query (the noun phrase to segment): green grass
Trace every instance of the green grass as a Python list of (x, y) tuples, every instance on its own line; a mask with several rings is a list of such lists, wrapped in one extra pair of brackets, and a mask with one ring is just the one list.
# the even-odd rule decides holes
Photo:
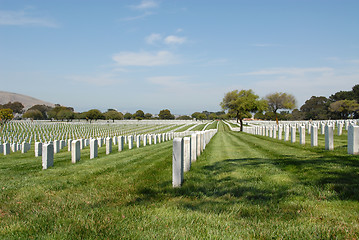
[(33, 151), (26, 154), (15, 153), (0, 157), (0, 239), (264, 239), (359, 239), (359, 157), (347, 155), (344, 148), (337, 148), (333, 151), (326, 151), (319, 147), (303, 146), (264, 137), (228, 131), (228, 127), (220, 123), (218, 133), (206, 147), (205, 151), (192, 166), (191, 172), (185, 173), (185, 181), (181, 189), (173, 189), (171, 183), (172, 141), (111, 154), (106, 156), (102, 147), (98, 159), (89, 160), (89, 149), (81, 151), (82, 160), (77, 164), (71, 164), (69, 153), (64, 150), (55, 156), (55, 167), (45, 171), (41, 170), (41, 159), (32, 157)]

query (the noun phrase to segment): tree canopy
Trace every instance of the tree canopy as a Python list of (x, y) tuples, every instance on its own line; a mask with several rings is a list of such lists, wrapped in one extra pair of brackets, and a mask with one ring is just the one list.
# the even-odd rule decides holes
[(170, 110), (166, 109), (162, 110), (159, 112), (159, 118), (162, 119), (175, 119), (175, 116), (171, 114)]
[(105, 119), (108, 120), (113, 120), (114, 123), (114, 120), (120, 120), (124, 119), (124, 117), (122, 113), (117, 111), (113, 109), (109, 109), (108, 111), (104, 113)]
[(250, 89), (248, 90), (236, 90), (226, 93), (223, 100), (220, 104), (223, 110), (229, 110), (229, 114), (236, 117), (237, 121), (239, 120), (241, 124), (241, 131), (243, 131), (243, 118), (251, 116), (251, 112), (262, 111), (268, 106), (265, 100), (260, 100), (258, 96)]
[(6, 123), (14, 118), (13, 111), (12, 109), (0, 109), (0, 124), (2, 125)]

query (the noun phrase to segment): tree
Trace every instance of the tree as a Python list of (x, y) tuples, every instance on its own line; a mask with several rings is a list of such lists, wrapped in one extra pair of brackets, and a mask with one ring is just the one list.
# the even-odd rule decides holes
[(124, 118), (125, 119), (127, 120), (132, 119), (133, 115), (130, 113), (125, 113)]
[(333, 102), (334, 102), (342, 100), (352, 100), (354, 99), (353, 92), (351, 91), (340, 91), (333, 94), (328, 98)]
[(122, 120), (124, 118), (123, 114), (113, 109), (109, 109), (105, 114), (104, 112), (105, 119), (108, 120), (113, 120), (114, 123), (114, 120)]
[(199, 112), (194, 112), (194, 114), (193, 112), (191, 116), (193, 117), (191, 118), (195, 118), (197, 122), (198, 118), (198, 115), (202, 114)]
[(69, 109), (63, 109), (59, 111), (56, 116), (56, 119), (63, 121), (65, 118), (68, 122), (69, 121), (75, 118), (75, 116), (74, 112)]
[(213, 113), (210, 113), (207, 118), (210, 120), (214, 120), (219, 118), (218, 117), (217, 114)]
[(144, 119), (145, 116), (143, 115), (145, 115), (143, 111), (141, 110), (137, 110), (135, 114), (132, 116), (138, 120), (140, 120)]
[(196, 119), (201, 120), (206, 120), (207, 119), (207, 115), (205, 113), (202, 113), (198, 114)]
[(291, 114), (291, 120), (303, 120), (305, 117), (305, 113), (304, 113), (297, 109), (294, 109)]
[(178, 116), (177, 120), (190, 120), (193, 118), (187, 115), (183, 115), (179, 117)]
[(231, 115), (236, 117), (238, 124), (239, 119), (241, 126), (241, 131), (243, 131), (243, 118), (250, 116), (250, 112), (262, 111), (266, 109), (267, 105), (266, 100), (259, 100), (259, 97), (251, 90), (236, 90), (226, 93), (223, 100), (220, 104), (223, 110), (228, 110)]
[(340, 100), (330, 104), (329, 110), (333, 112), (335, 112), (339, 114), (340, 118), (345, 119), (349, 118), (353, 118), (354, 114), (358, 113), (359, 111), (359, 104), (354, 100)]
[(6, 104), (2, 105), (1, 109), (11, 109), (13, 113), (21, 113), (23, 112), (23, 108), (24, 108), (23, 104), (17, 101), (15, 102), (9, 102)]
[(28, 109), (28, 111), (31, 110), (37, 110), (41, 112), (42, 116), (43, 117), (39, 119), (46, 119), (48, 118), (47, 114), (52, 108), (48, 106), (44, 105), (36, 105), (32, 106), (32, 107)]
[(41, 111), (34, 109), (30, 110), (30, 109), (28, 110), (24, 113), (22, 117), (25, 118), (29, 118), (33, 120), (39, 120), (43, 119), (43, 113), (42, 115)]
[(0, 125), (2, 126), (14, 118), (13, 111), (12, 109), (0, 109)]
[(146, 113), (144, 116), (145, 119), (151, 119), (152, 118), (152, 114), (150, 113)]
[(97, 109), (94, 109), (87, 111), (85, 114), (87, 120), (91, 120), (90, 121), (91, 124), (92, 120), (104, 119), (105, 118), (103, 114)]
[(265, 99), (267, 100), (268, 104), (268, 110), (274, 113), (277, 121), (278, 116), (277, 115), (277, 111), (280, 109), (293, 109), (296, 105), (296, 101), (293, 95), (285, 93), (279, 92), (275, 92), (277, 93), (268, 94)]
[(327, 98), (323, 96), (318, 97), (314, 96), (313, 96), (303, 104), (300, 109), (304, 114), (304, 119), (310, 120), (308, 119), (319, 120), (324, 120), (329, 119), (329, 111), (328, 109), (330, 104), (330, 100)]
[(162, 110), (159, 112), (159, 118), (162, 119), (175, 119), (175, 116), (171, 114), (170, 110), (166, 109)]

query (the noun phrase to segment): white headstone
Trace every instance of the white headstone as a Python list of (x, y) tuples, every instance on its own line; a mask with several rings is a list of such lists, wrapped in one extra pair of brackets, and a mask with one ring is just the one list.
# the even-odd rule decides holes
[(106, 139), (106, 153), (107, 155), (111, 153), (112, 151), (112, 138), (108, 137)]
[(71, 159), (72, 163), (78, 163), (76, 162), (80, 161), (81, 153), (81, 140), (74, 140), (76, 141), (72, 141), (72, 142)]
[(9, 155), (10, 153), (10, 143), (4, 143), (3, 146), (3, 154), (5, 155)]
[(48, 169), (49, 167), (53, 167), (54, 163), (54, 145), (51, 143), (47, 143), (49, 144), (43, 144), (42, 155), (42, 165), (43, 169)]
[(191, 162), (195, 162), (197, 159), (197, 134), (192, 134), (191, 137)]
[(97, 158), (98, 156), (98, 140), (96, 139), (91, 139), (90, 144), (90, 159)]
[(300, 140), (300, 144), (304, 145), (305, 144), (305, 140), (306, 134), (305, 126), (300, 126), (299, 129)]
[(191, 164), (191, 138), (189, 137), (184, 137), (183, 140), (183, 154), (184, 168), (184, 172), (188, 172), (190, 170)]
[(118, 139), (118, 151), (123, 151), (124, 147), (124, 137), (123, 136), (119, 136)]
[(333, 130), (333, 126), (331, 125), (326, 125), (325, 128), (325, 150), (333, 150), (334, 148)]
[(42, 143), (40, 142), (35, 142), (35, 157), (43, 156), (42, 155)]
[(348, 154), (359, 154), (359, 126), (350, 125), (348, 128)]
[(316, 125), (312, 125), (311, 128), (311, 146), (318, 146), (318, 129)]
[(175, 138), (173, 141), (173, 149), (172, 168), (172, 181), (173, 187), (179, 187), (182, 185), (183, 179), (183, 139), (181, 138)]

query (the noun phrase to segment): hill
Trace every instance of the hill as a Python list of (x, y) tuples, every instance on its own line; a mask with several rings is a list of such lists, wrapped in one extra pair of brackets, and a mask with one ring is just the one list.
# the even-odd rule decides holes
[(45, 105), (53, 107), (56, 106), (52, 103), (46, 102), (32, 97), (20, 94), (2, 91), (0, 91), (0, 104), (5, 104), (9, 102), (15, 102), (17, 101), (23, 104), (25, 109), (27, 109), (33, 106), (38, 104), (41, 105)]

